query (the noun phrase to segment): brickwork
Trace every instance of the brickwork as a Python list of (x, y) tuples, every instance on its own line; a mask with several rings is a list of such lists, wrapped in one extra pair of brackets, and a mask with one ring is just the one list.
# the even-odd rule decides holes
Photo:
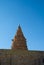
[[(23, 50), (21, 51), (21, 50), (3, 50), (3, 51), (1, 50), (0, 53), (3, 55), (0, 55), (0, 65), (44, 65), (44, 63), (43, 64), (44, 52), (42, 51), (40, 54), (39, 51), (36, 52), (36, 51), (25, 51), (25, 50), (24, 51)], [(2, 52), (1, 52), (2, 51)], [(42, 52), (43, 52), (43, 53)]]
[(12, 47), (12, 49), (18, 49), (27, 50), (26, 40), (24, 36), (20, 26), (19, 26), (15, 36), (13, 40)]
[(26, 40), (23, 34), (20, 26), (19, 26), (15, 36), (13, 40), (12, 47), (12, 49), (0, 49), (0, 65), (44, 65), (44, 51), (29, 51), (31, 50), (28, 51), (27, 49)]

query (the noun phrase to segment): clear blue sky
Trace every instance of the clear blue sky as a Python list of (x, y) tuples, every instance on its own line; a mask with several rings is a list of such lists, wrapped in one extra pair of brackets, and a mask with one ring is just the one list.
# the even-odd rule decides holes
[(25, 37), (26, 37), (27, 41), (27, 45), (29, 50), (44, 50), (44, 0), (0, 0), (0, 49), (4, 48), (5, 49), (11, 48), (12, 41), (10, 40), (13, 39), (17, 30), (19, 24), (20, 24)]

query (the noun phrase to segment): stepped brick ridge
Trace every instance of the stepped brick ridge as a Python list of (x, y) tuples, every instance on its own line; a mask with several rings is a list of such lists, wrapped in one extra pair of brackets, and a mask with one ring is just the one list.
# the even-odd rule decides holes
[(14, 49), (21, 49), (19, 50), (23, 49), (21, 50), (27, 50), (26, 40), (21, 29), (20, 25), (19, 24), (18, 29), (14, 38), (12, 44), (12, 49), (16, 50)]

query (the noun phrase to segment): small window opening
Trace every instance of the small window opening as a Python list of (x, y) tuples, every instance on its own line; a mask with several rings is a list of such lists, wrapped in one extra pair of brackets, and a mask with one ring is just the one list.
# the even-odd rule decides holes
[(43, 58), (43, 62), (44, 64), (44, 60)]

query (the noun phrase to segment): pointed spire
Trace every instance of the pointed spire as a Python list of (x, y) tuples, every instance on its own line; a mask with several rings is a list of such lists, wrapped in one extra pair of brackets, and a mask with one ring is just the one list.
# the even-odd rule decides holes
[(26, 40), (21, 29), (20, 25), (19, 25), (15, 36), (13, 40), (12, 47), (12, 49), (22, 49), (27, 50)]
[(21, 29), (20, 24), (19, 24), (18, 28)]
[(17, 35), (23, 35), (22, 29), (21, 28), (19, 24), (16, 34)]

